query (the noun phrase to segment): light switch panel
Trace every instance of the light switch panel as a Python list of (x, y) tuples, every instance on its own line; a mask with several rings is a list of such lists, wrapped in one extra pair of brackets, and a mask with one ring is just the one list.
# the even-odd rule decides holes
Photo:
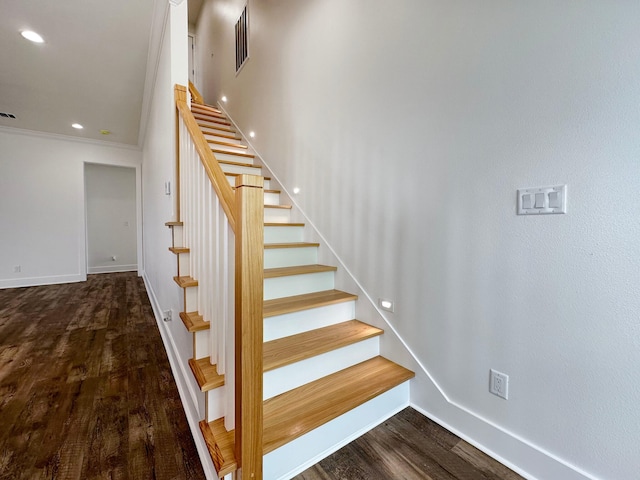
[(519, 215), (556, 214), (562, 214), (566, 213), (567, 197), (567, 185), (558, 185), (556, 186), (531, 188), (518, 190), (517, 213)]

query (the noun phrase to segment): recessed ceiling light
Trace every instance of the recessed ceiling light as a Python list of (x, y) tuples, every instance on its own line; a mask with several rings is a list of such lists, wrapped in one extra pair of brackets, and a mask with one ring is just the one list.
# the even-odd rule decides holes
[(253, 138), (255, 137), (255, 133), (254, 131), (250, 131), (249, 134), (250, 137)]
[(221, 99), (222, 102), (227, 102), (227, 98), (226, 96), (222, 96)]
[(83, 129), (83, 126), (81, 124), (75, 123), (71, 125), (73, 128), (78, 129)]
[(21, 31), (21, 35), (26, 39), (31, 41), (35, 43), (44, 43), (44, 39), (37, 33), (32, 31), (26, 30), (25, 31)]

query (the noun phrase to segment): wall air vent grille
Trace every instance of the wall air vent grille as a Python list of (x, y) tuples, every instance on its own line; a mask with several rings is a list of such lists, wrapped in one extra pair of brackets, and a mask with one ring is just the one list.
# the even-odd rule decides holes
[(3, 118), (7, 118), (16, 119), (16, 117), (15, 115), (10, 113), (0, 112), (0, 117)]
[(240, 17), (236, 23), (235, 28), (236, 63), (236, 74), (239, 73), (249, 56), (248, 45), (248, 39), (249, 35), (248, 26), (249, 25), (247, 8), (246, 4)]

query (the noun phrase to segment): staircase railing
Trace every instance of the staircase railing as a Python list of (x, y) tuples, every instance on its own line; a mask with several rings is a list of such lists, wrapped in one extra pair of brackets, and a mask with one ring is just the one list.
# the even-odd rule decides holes
[(228, 394), (225, 419), (226, 430), (235, 429), (236, 460), (244, 478), (258, 480), (262, 479), (263, 384), (262, 352), (263, 338), (262, 316), (264, 269), (263, 251), (264, 245), (264, 216), (263, 177), (248, 175), (236, 175), (234, 192), (189, 108), (186, 87), (177, 84), (174, 89), (178, 124), (178, 142), (177, 169), (179, 188), (177, 205), (178, 217), (183, 223), (185, 246), (190, 248), (190, 274), (198, 283), (198, 311), (210, 325), (210, 344), (208, 349), (211, 363), (217, 364), (218, 372), (225, 375), (225, 383)]

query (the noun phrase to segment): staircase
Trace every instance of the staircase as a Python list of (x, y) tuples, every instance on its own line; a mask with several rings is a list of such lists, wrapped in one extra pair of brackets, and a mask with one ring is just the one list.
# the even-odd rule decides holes
[[(412, 372), (380, 356), (380, 338), (382, 330), (355, 319), (357, 296), (334, 288), (335, 266), (318, 264), (318, 243), (305, 242), (305, 224), (291, 222), (291, 206), (280, 204), (280, 190), (272, 188), (271, 178), (265, 177), (264, 182), (263, 423), (263, 478), (270, 480), (289, 478), (355, 438), (406, 406), (409, 399), (409, 380), (414, 376)], [(173, 244), (169, 249), (177, 258), (176, 284), (184, 290), (184, 311), (179, 315), (185, 327), (194, 336), (194, 353), (189, 365), (200, 389), (205, 395), (205, 412), (200, 427), (219, 477), (223, 478), (237, 470), (234, 431), (225, 429), (225, 379), (211, 363), (208, 348), (211, 343), (209, 323), (197, 310), (198, 296), (206, 295), (189, 270), (190, 245), (184, 245), (183, 222), (167, 222), (172, 231)], [(262, 175), (264, 170), (254, 162), (254, 156), (225, 115), (216, 107), (193, 103), (190, 109), (229, 182), (234, 185), (236, 176), (241, 174)]]

